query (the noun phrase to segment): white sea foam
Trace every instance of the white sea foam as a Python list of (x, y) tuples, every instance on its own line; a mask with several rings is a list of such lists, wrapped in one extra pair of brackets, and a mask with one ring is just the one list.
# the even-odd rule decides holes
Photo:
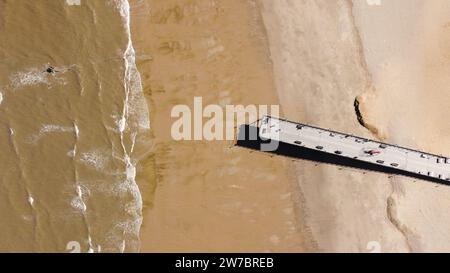
[(126, 125), (126, 121), (125, 117), (123, 117), (117, 122), (118, 128), (120, 133), (123, 133), (125, 131)]
[[(142, 197), (138, 186), (135, 180), (136, 176), (136, 169), (134, 160), (131, 157), (135, 144), (137, 132), (141, 130), (148, 130), (150, 126), (148, 107), (143, 92), (141, 78), (135, 62), (136, 57), (132, 42), (130, 23), (131, 19), (130, 14), (130, 6), (128, 0), (113, 0), (124, 21), (125, 29), (128, 39), (128, 44), (123, 56), (125, 64), (124, 85), (125, 97), (123, 109), (117, 122), (117, 128), (120, 134), (121, 144), (123, 155), (123, 159), (126, 168), (125, 173), (127, 178), (119, 185), (119, 192), (130, 192), (133, 196), (133, 200), (125, 205), (125, 210), (131, 217), (131, 219), (118, 224), (117, 228), (123, 231), (123, 239), (122, 244), (119, 248), (123, 252), (127, 244), (131, 245), (130, 249), (139, 250), (139, 241), (125, 242), (126, 234), (130, 234), (138, 239), (140, 227), (142, 223)], [(131, 147), (126, 147), (125, 143), (129, 143), (124, 138), (131, 137)]]
[(19, 88), (19, 87), (35, 85), (40, 84), (48, 84), (48, 78), (45, 72), (42, 71), (42, 69), (32, 68), (31, 69), (24, 71), (18, 72), (12, 75), (10, 79), (14, 88)]
[(74, 130), (77, 140), (79, 138), (79, 134), (80, 132), (78, 127), (76, 123), (74, 121), (73, 126)]
[(85, 212), (86, 210), (86, 206), (82, 199), (78, 196), (77, 196), (73, 198), (71, 202), (71, 206), (75, 209), (82, 211), (80, 212)]
[(128, 43), (127, 48), (124, 53), (125, 65), (125, 87), (127, 95), (126, 97), (125, 106), (124, 117), (128, 117), (130, 114), (136, 121), (138, 126), (143, 129), (150, 129), (149, 113), (147, 104), (143, 92), (141, 77), (135, 62), (136, 57), (132, 42), (130, 23), (131, 22), (130, 7), (128, 0), (115, 0), (117, 6), (125, 24), (125, 30), (128, 36)]
[(88, 244), (89, 246), (88, 253), (93, 253), (95, 252), (94, 247), (93, 245), (91, 236), (89, 234), (88, 239)]
[(82, 185), (78, 185), (76, 189), (77, 195), (80, 197), (88, 196), (90, 195), (90, 191), (86, 186)]
[[(75, 157), (77, 153), (77, 145), (75, 142), (73, 149), (70, 151), (69, 151), (67, 155), (70, 157)], [(73, 126), (74, 130), (77, 141), (78, 141), (80, 132), (79, 129), (79, 128), (75, 122), (74, 121)]]
[(0, 89), (0, 106), (2, 104), (3, 100), (3, 94)]
[(33, 206), (34, 202), (34, 198), (30, 195), (28, 197), (28, 201), (31, 206)]
[(66, 127), (57, 125), (49, 124), (45, 124), (41, 126), (40, 133), (43, 134), (54, 132), (74, 132), (74, 128), (72, 127)]
[(47, 73), (46, 71), (50, 64), (44, 64), (39, 67), (35, 67), (23, 70), (15, 73), (10, 76), (11, 87), (15, 90), (19, 88), (37, 85), (47, 85), (48, 88), (53, 88), (51, 83), (55, 83), (59, 85), (67, 85), (65, 73), (72, 70), (78, 66), (74, 64), (68, 66), (54, 67), (55, 73)]
[(72, 149), (74, 150), (71, 150), (67, 152), (67, 156), (71, 157), (75, 157), (76, 155), (76, 149)]
[(130, 153), (133, 153), (135, 146), (136, 142), (137, 132), (133, 132), (131, 135), (132, 142), (130, 150)]
[(35, 143), (41, 138), (46, 135), (50, 133), (73, 133), (74, 131), (74, 127), (67, 127), (58, 125), (50, 124), (43, 124), (37, 134), (35, 134), (28, 138), (28, 143)]
[(83, 194), (80, 186), (77, 186), (76, 189), (77, 194), (81, 199)]
[(77, 187), (76, 185), (76, 190), (77, 196), (74, 197), (71, 202), (71, 206), (75, 209), (76, 209), (84, 213), (87, 209), (87, 207), (84, 201), (84, 196), (89, 195), (89, 190), (85, 187), (78, 185)]
[(101, 151), (92, 151), (90, 152), (85, 152), (81, 154), (81, 162), (85, 163), (85, 164), (93, 167), (98, 170), (104, 170), (108, 161), (108, 156), (104, 155)]

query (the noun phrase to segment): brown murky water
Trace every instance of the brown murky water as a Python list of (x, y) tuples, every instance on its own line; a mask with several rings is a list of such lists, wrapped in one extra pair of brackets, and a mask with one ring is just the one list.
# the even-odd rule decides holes
[(142, 94), (139, 75), (134, 64), (134, 55), (129, 32), (129, 3), (123, 0), (95, 1), (82, 1), (80, 5), (70, 5), (64, 0), (0, 0), (0, 162), (1, 174), (0, 189), (0, 234), (0, 251), (77, 251), (78, 245), (81, 251), (139, 251), (138, 233), (141, 222), (141, 197), (135, 181), (135, 165), (138, 158), (142, 137), (149, 128), (148, 114)]

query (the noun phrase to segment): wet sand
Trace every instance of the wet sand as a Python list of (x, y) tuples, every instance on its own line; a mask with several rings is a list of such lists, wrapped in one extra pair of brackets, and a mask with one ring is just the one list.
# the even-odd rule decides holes
[(170, 129), (174, 120), (169, 117), (173, 106), (180, 104), (192, 105), (194, 96), (203, 96), (203, 104), (244, 104), (266, 105), (279, 104), (273, 80), (272, 67), (262, 21), (253, 1), (230, 0), (214, 1), (207, 0), (185, 1), (174, 0), (166, 1), (148, 0), (133, 3), (133, 36), (138, 58), (138, 67), (143, 77), (144, 90), (150, 104), (152, 129), (155, 144), (151, 155), (141, 166), (138, 179), (144, 199), (144, 221), (141, 231), (141, 252), (151, 252), (186, 251), (190, 252), (209, 251), (215, 252), (226, 251), (249, 252), (280, 251), (303, 251), (304, 235), (297, 187), (291, 161), (234, 147), (232, 141), (175, 141), (171, 138)]

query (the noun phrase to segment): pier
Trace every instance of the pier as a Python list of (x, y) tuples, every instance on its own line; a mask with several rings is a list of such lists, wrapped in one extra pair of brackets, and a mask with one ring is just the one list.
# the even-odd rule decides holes
[(328, 163), (384, 172), (404, 175), (450, 185), (450, 159), (446, 157), (385, 143), (317, 127), (274, 117), (265, 116), (258, 123), (257, 127), (250, 126), (242, 127), (238, 138), (238, 145), (257, 149), (256, 145), (250, 143), (246, 137), (242, 135), (244, 130), (257, 130), (258, 141), (275, 141), (279, 143), (278, 151), (273, 151), (273, 153)]

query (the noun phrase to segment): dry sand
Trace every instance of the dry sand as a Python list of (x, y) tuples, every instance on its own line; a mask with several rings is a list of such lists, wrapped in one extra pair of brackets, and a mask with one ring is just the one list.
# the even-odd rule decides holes
[[(358, 124), (353, 105), (355, 97), (371, 87), (370, 75), (366, 72), (357, 33), (353, 23), (350, 4), (346, 1), (313, 0), (305, 1), (280, 1), (262, 0), (262, 11), (268, 34), (279, 96), (286, 118), (358, 135), (370, 137), (369, 132)], [(389, 220), (386, 213), (387, 200), (392, 190), (389, 181), (385, 175), (364, 172), (359, 170), (344, 169), (330, 165), (316, 165), (309, 162), (296, 163), (298, 182), (305, 198), (305, 220), (310, 229), (316, 245), (319, 251), (344, 251), (365, 252), (370, 241), (378, 241), (385, 251), (401, 251), (407, 249), (402, 235)]]
[[(364, 116), (386, 137), (388, 141), (439, 154), (450, 156), (450, 123), (446, 118), (450, 103), (450, 2), (442, 0), (429, 1), (421, 0), (408, 0), (382, 1), (380, 6), (369, 6), (362, 0), (355, 1), (354, 12), (357, 24), (360, 30), (365, 56), (369, 70), (373, 76), (375, 90), (364, 94), (365, 106)], [(449, 196), (450, 188), (431, 184), (401, 177), (391, 179), (394, 189), (390, 201), (390, 210), (400, 231), (404, 234), (412, 252), (450, 252), (450, 238), (448, 234), (450, 219), (446, 211), (450, 206)]]
[[(367, 1), (280, 1), (262, 0), (263, 16), (267, 27), (278, 92), (286, 117), (293, 119), (363, 136), (384, 139), (390, 142), (433, 152), (450, 155), (448, 134), (450, 125), (444, 118), (450, 96), (448, 89), (448, 21), (449, 1), (382, 1), (380, 6), (368, 5)], [(450, 247), (447, 231), (449, 222), (446, 212), (449, 188), (437, 186), (427, 182), (401, 177), (389, 177), (383, 174), (371, 173), (328, 166), (314, 167), (312, 163), (300, 162), (297, 166), (298, 181), (305, 197), (305, 220), (320, 251), (348, 251), (361, 252), (374, 250), (371, 246), (378, 244), (381, 252), (403, 251), (448, 251)], [(359, 96), (361, 101), (364, 119), (376, 135), (371, 135), (357, 123), (353, 105), (354, 99)]]

